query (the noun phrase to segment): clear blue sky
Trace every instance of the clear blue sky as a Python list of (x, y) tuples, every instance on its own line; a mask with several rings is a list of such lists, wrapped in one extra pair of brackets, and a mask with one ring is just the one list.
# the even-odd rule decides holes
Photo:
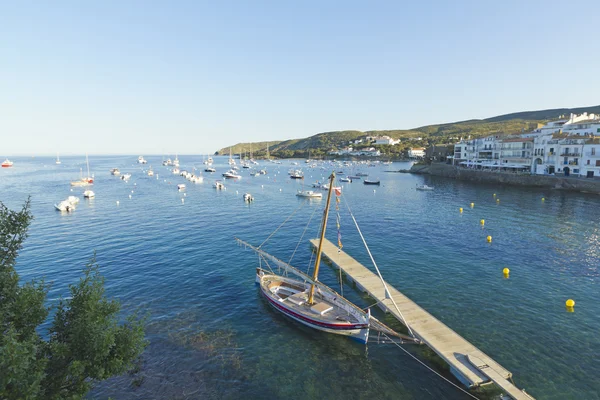
[(0, 6), (0, 157), (22, 154), (175, 154), (205, 154), (238, 142), (299, 138), (330, 130), (353, 129), (361, 130), (410, 128), (435, 123), (487, 117), (518, 111), (600, 104), (598, 25), (589, 18), (599, 10), (595, 1), (413, 1), (149, 1), (58, 1), (3, 1)]

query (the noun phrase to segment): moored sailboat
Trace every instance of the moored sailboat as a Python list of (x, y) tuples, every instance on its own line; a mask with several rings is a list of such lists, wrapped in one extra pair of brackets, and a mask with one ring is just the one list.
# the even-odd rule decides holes
[[(319, 241), (313, 275), (310, 276), (289, 264), (262, 250), (261, 246), (255, 247), (246, 242), (236, 238), (239, 243), (253, 249), (267, 265), (273, 264), (276, 268), (281, 268), (287, 273), (294, 274), (295, 278), (280, 275), (259, 266), (256, 270), (256, 281), (259, 285), (261, 293), (273, 308), (285, 315), (309, 327), (330, 333), (347, 336), (363, 343), (367, 343), (370, 329), (385, 333), (386, 335), (417, 342), (416, 338), (399, 334), (379, 321), (371, 315), (370, 308), (363, 310), (329, 287), (319, 281), (319, 270), (333, 188), (335, 174), (331, 174), (329, 184), (328, 195), (321, 225)], [(341, 194), (338, 188), (335, 195)]]

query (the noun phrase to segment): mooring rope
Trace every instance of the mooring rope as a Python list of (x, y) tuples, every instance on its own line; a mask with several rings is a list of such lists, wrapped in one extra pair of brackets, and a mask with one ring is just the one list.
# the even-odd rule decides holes
[(407, 350), (401, 346), (395, 341), (389, 337), (386, 333), (382, 332), (380, 333), (384, 336), (413, 359), (419, 363), (427, 369), (435, 374), (439, 377), (444, 380), (448, 383), (466, 394), (471, 397), (477, 400), (481, 400), (480, 399), (448, 379), (430, 367)]

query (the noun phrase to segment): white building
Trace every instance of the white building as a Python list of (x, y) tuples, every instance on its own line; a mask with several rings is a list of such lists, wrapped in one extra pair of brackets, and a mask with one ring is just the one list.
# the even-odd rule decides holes
[(411, 148), (409, 149), (408, 150), (408, 157), (411, 158), (423, 158), (425, 155), (425, 148)]
[(400, 140), (396, 140), (391, 138), (388, 136), (380, 136), (382, 137), (378, 137), (374, 138), (374, 143), (372, 144), (379, 145), (394, 145), (400, 143)]

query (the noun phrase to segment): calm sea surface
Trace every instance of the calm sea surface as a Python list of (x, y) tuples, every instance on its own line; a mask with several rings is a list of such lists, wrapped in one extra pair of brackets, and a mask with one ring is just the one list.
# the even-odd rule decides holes
[[(395, 346), (371, 343), (366, 347), (349, 339), (304, 328), (272, 310), (259, 295), (254, 279), (257, 256), (234, 243), (234, 236), (259, 245), (293, 212), (293, 217), (264, 245), (264, 249), (306, 271), (312, 256), (307, 240), (317, 236), (318, 222), (325, 200), (307, 201), (294, 197), (302, 183), (288, 178), (288, 169), (303, 167), (306, 184), (326, 178), (333, 166), (309, 168), (300, 159), (295, 167), (288, 159), (279, 164), (260, 162), (269, 174), (253, 177), (243, 168), (241, 181), (226, 181), (227, 190), (218, 192), (211, 185), (227, 168), (227, 158), (216, 157), (217, 174), (204, 174), (204, 183), (192, 184), (161, 165), (161, 156), (148, 156), (149, 165), (137, 165), (137, 156), (90, 156), (90, 169), (95, 175), (95, 200), (83, 200), (82, 189), (69, 187), (85, 166), (85, 157), (64, 157), (60, 166), (51, 158), (14, 158), (15, 167), (0, 170), (0, 201), (17, 210), (30, 195), (35, 219), (16, 268), (24, 281), (42, 278), (55, 282), (48, 296), (51, 305), (68, 293), (68, 284), (75, 283), (95, 250), (106, 282), (107, 294), (120, 300), (126, 313), (140, 310), (149, 314), (147, 336), (150, 341), (140, 374), (115, 378), (101, 384), (89, 395), (94, 398), (217, 399), (279, 399), (302, 398), (355, 399), (463, 399), (470, 398), (420, 365)], [(363, 172), (381, 180), (381, 187), (365, 186), (359, 181), (343, 184), (341, 231), (345, 251), (366, 265), (371, 265), (345, 207), (348, 203), (357, 219), (386, 280), (511, 371), (517, 384), (539, 399), (600, 399), (600, 293), (598, 289), (600, 257), (600, 196), (500, 186), (475, 185), (441, 178), (384, 172), (408, 167), (407, 162), (385, 166), (345, 169), (349, 173)], [(61, 214), (52, 206), (69, 195), (78, 195), (82, 201), (72, 214)], [(424, 348), (408, 347), (411, 352), (448, 378), (455, 381)], [(368, 307), (373, 301), (345, 284), (343, 293), (361, 307)], [(324, 265), (320, 279), (338, 291), (342, 290), (334, 269)], [(203, 169), (202, 156), (180, 156), (181, 170)], [(133, 175), (128, 183), (108, 173), (114, 166)], [(567, 313), (564, 304), (569, 297), (576, 300), (575, 312)], [(435, 187), (433, 192), (415, 191), (415, 185), (425, 183)], [(241, 199), (244, 192), (251, 192), (256, 200), (248, 205)], [(326, 235), (335, 242), (336, 228), (332, 222)], [(151, 165), (158, 177), (148, 177), (143, 171)], [(511, 268), (510, 279), (502, 278), (503, 267)], [(179, 193), (175, 185), (186, 182), (187, 190)]]

